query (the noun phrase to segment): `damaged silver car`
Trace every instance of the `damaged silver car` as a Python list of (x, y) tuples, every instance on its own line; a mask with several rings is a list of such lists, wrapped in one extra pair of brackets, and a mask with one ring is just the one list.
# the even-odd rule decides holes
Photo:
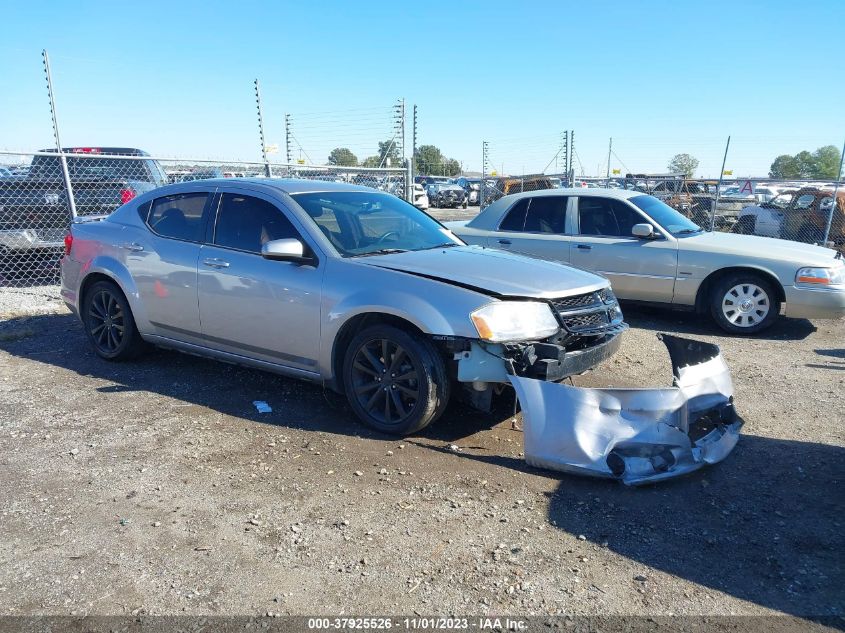
[(736, 445), (742, 422), (737, 416), (733, 404), (733, 386), (729, 370), (716, 345), (661, 333), (660, 338), (668, 349), (674, 377), (673, 386), (665, 388), (578, 388), (565, 385), (549, 385), (540, 381), (514, 375), (510, 377), (523, 407), (525, 458), (529, 464), (544, 468), (601, 477), (615, 478), (632, 485), (648, 483), (688, 473), (724, 459)]
[(259, 179), (221, 179), (174, 184), (139, 196), (107, 217), (72, 225), (62, 263), (62, 296), (79, 316), (96, 354), (114, 361), (135, 356), (146, 343), (167, 347), (315, 381), (346, 394), (354, 413), (367, 425), (403, 436), (421, 429), (441, 415), (451, 395), (458, 394), (483, 409), (489, 406), (493, 391), (508, 383), (508, 371), (545, 381), (557, 381), (597, 365), (616, 351), (626, 326), (607, 279), (567, 266), (465, 244), (436, 220), (394, 196), (365, 187), (322, 181)]

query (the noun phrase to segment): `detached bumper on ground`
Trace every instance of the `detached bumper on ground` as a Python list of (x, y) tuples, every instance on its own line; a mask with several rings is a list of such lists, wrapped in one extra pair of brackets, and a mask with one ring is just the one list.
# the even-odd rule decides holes
[(620, 388), (595, 389), (580, 388), (512, 375), (508, 377), (515, 389), (523, 411), (526, 462), (534, 466), (579, 474), (618, 479), (629, 485), (643, 484), (681, 475), (723, 460), (737, 443), (742, 421), (737, 418), (733, 405), (733, 388), (729, 370), (716, 345), (663, 334), (658, 336), (669, 350), (674, 378), (673, 387), (646, 389)]

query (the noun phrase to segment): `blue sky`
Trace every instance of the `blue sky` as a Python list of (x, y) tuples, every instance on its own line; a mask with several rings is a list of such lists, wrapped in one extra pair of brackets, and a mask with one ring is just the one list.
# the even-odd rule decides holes
[(614, 137), (613, 168), (662, 172), (672, 154), (685, 151), (700, 159), (699, 175), (718, 175), (726, 136), (733, 135), (727, 167), (737, 174), (764, 175), (774, 156), (845, 141), (845, 91), (839, 28), (845, 21), (845, 3), (840, 0), (789, 2), (523, 2), (260, 2), (28, 2), (0, 0), (4, 36), (0, 44), (0, 148), (20, 150), (51, 146), (52, 137), (40, 51), (46, 47), (51, 57), (63, 144), (138, 146), (156, 155), (256, 159), (259, 153), (252, 80), (261, 81), (267, 141), (284, 147), (284, 114), (292, 114), (292, 130), (306, 157), (321, 164), (333, 146), (348, 146), (361, 158), (376, 152), (376, 144), (391, 135), (391, 107), (398, 97), (419, 107), (419, 144), (434, 144), (469, 169), (480, 169), (482, 140), (489, 141), (492, 165), (509, 173), (540, 171), (554, 158), (563, 129), (575, 129), (578, 166), (590, 175), (606, 169), (608, 138)]

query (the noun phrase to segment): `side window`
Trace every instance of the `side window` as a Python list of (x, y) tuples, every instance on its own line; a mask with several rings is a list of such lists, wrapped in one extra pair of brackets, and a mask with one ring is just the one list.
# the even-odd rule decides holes
[(565, 233), (565, 221), (567, 202), (568, 198), (557, 196), (544, 196), (530, 199), (524, 226), (526, 232), (561, 234)]
[(529, 203), (529, 199), (524, 199), (517, 202), (510, 210), (500, 224), (499, 230), (506, 231), (520, 232), (524, 230), (527, 209)]
[(196, 242), (201, 241), (202, 227), (202, 215), (209, 193), (188, 193), (168, 196), (154, 200), (146, 222), (153, 232), (164, 237)]
[(152, 202), (148, 202), (138, 206), (137, 210), (142, 221), (146, 223), (147, 222)]
[(220, 246), (256, 253), (260, 253), (263, 244), (272, 240), (288, 238), (302, 239), (298, 232), (281, 210), (271, 203), (258, 198), (238, 194), (224, 193), (221, 197), (214, 234), (214, 244)]
[(806, 209), (811, 207), (815, 201), (815, 196), (811, 194), (806, 194), (801, 196), (796, 200), (795, 204), (795, 208), (800, 209)]
[(578, 207), (579, 223), (581, 235), (628, 237), (632, 236), (632, 226), (642, 220), (640, 216), (632, 209), (619, 201), (595, 197), (580, 197)]

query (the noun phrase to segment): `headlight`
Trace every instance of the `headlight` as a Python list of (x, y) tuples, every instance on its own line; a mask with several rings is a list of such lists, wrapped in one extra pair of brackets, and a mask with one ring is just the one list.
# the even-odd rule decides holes
[(845, 284), (845, 266), (841, 266), (836, 268), (809, 267), (800, 269), (797, 273), (795, 278), (796, 284), (803, 285), (819, 286), (840, 285)]
[(470, 316), (482, 340), (493, 342), (512, 341), (547, 338), (558, 331), (559, 326), (549, 306), (544, 303), (528, 301), (506, 301), (489, 304), (473, 312)]

